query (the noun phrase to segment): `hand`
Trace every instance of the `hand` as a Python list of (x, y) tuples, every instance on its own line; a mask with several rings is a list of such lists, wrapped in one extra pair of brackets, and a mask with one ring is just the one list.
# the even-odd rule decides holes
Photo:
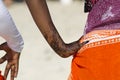
[(81, 43), (80, 41), (81, 41), (84, 36), (84, 35), (80, 37), (79, 42), (80, 48), (81, 48), (86, 44), (90, 41), (85, 41)]
[(0, 63), (2, 63), (6, 61), (7, 61), (6, 67), (4, 72), (4, 76), (6, 80), (7, 79), (8, 73), (11, 72), (10, 75), (11, 75), (10, 80), (14, 80), (15, 77), (17, 77), (19, 64), (19, 59), (20, 53), (16, 52), (9, 48), (9, 45), (8, 47), (7, 42), (4, 43), (0, 45), (0, 50), (3, 50), (7, 53), (0, 59)]

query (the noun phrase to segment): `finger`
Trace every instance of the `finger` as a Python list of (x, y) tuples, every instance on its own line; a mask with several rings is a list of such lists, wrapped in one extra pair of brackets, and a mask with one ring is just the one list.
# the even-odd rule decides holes
[(90, 41), (87, 41), (80, 43), (80, 47), (81, 47), (88, 43)]
[(12, 67), (11, 65), (11, 80), (14, 80), (15, 68), (14, 64)]
[(17, 77), (18, 73), (19, 66), (18, 68), (18, 65), (20, 64), (16, 64), (15, 66), (15, 70), (14, 77)]
[(6, 56), (7, 55), (3, 56), (0, 60), (0, 64), (6, 61)]
[(3, 46), (1, 44), (0, 46), (0, 50), (3, 50)]
[(4, 50), (4, 46), (8, 43), (6, 41), (4, 44), (3, 42), (0, 46), (0, 50)]
[(6, 61), (6, 59), (2, 59), (1, 57), (0, 61), (0, 65), (1, 64)]
[(5, 69), (4, 76), (6, 80), (8, 74), (11, 67), (10, 63), (9, 65), (8, 63)]

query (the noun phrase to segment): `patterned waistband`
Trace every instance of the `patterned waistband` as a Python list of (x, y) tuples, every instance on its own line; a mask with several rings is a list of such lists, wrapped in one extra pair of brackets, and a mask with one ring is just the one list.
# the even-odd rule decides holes
[(115, 43), (120, 42), (120, 30), (95, 30), (97, 31), (93, 31), (85, 35), (84, 36), (81, 40), (80, 43), (81, 41), (81, 43), (85, 41), (89, 41), (89, 43), (88, 43), (81, 48), (78, 52), (79, 53), (80, 53), (84, 50), (88, 48), (90, 48), (104, 45), (111, 44)]

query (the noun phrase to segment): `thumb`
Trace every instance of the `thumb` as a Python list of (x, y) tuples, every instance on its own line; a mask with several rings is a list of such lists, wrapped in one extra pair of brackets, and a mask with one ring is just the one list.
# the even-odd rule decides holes
[(5, 55), (1, 58), (0, 59), (0, 64), (1, 64), (6, 61), (6, 55)]
[(3, 46), (1, 44), (0, 46), (0, 50), (3, 50)]
[(0, 45), (0, 50), (5, 50), (6, 49), (8, 45), (7, 46), (7, 42), (5, 42)]

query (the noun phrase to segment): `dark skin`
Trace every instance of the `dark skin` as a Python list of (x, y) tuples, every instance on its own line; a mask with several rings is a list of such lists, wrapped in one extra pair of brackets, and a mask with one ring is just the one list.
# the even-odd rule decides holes
[(37, 26), (41, 32), (48, 43), (57, 54), (62, 57), (65, 58), (75, 54), (82, 46), (88, 42), (89, 41), (81, 43), (80, 42), (79, 43), (80, 39), (74, 42), (67, 44), (63, 41), (55, 27), (51, 19), (51, 18), (46, 2), (46, 0), (25, 0), (28, 6), (34, 20), (37, 25)]
[(0, 45), (0, 50), (4, 50), (6, 53), (0, 60), (0, 64), (6, 61), (7, 61), (7, 64), (4, 72), (4, 76), (5, 80), (6, 80), (9, 72), (10, 72), (10, 80), (14, 80), (15, 77), (17, 77), (18, 71), (19, 67), (18, 69), (19, 65), (19, 61), (20, 53), (18, 52), (13, 51), (10, 47), (9, 49), (9, 45), (8, 47), (7, 42), (4, 43)]
[[(82, 37), (76, 41), (75, 41), (71, 43), (67, 44), (63, 41), (55, 27), (51, 19), (51, 18), (46, 2), (46, 0), (25, 0), (28, 6), (34, 20), (37, 25), (38, 28), (43, 35), (46, 40), (48, 43), (57, 54), (62, 57), (65, 58), (75, 54), (81, 47), (87, 43), (88, 43), (88, 41), (81, 43), (80, 44), (80, 40)], [(7, 79), (8, 73), (11, 72), (11, 76), (10, 80), (14, 80), (15, 76), (16, 78), (18, 73), (19, 60), (20, 54), (17, 52), (16, 52), (9, 48), (9, 47), (6, 42), (0, 45), (0, 50), (4, 50), (6, 52), (5, 56), (4, 56), (0, 59), (0, 63), (2, 63), (6, 61), (7, 61), (7, 63), (4, 74), (5, 79)]]

